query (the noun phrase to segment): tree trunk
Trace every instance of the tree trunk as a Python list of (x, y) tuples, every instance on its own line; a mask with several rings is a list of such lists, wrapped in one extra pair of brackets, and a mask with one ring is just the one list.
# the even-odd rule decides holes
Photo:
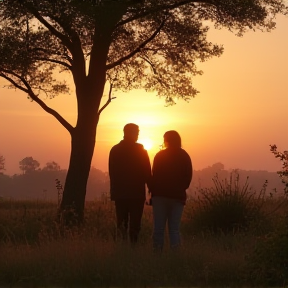
[(84, 218), (84, 209), (87, 183), (95, 145), (96, 130), (99, 119), (99, 108), (104, 89), (106, 78), (106, 62), (112, 34), (116, 24), (121, 18), (128, 6), (128, 3), (119, 1), (115, 7), (114, 3), (111, 10), (111, 4), (104, 5), (101, 12), (97, 18), (92, 50), (90, 54), (90, 63), (87, 77), (85, 71), (84, 54), (78, 49), (77, 42), (73, 51), (74, 60), (73, 73), (76, 90), (78, 109), (78, 118), (76, 126), (71, 133), (71, 149), (70, 162), (64, 188), (63, 195), (59, 211), (59, 220), (65, 225), (73, 225), (81, 223)]
[(84, 210), (84, 206), (86, 194), (86, 187), (89, 175), (90, 168), (95, 144), (96, 127), (95, 125), (94, 131), (81, 131), (81, 128), (77, 127), (74, 132), (71, 136), (71, 151), (69, 168), (67, 174), (64, 188), (63, 195), (60, 207), (60, 215), (62, 218), (63, 224), (68, 225), (72, 225), (83, 222)]
[(102, 97), (105, 81), (102, 81), (102, 83), (98, 83), (98, 90), (93, 92), (89, 84), (86, 89), (82, 91), (81, 99), (86, 101), (78, 101), (78, 119), (77, 124), (71, 133), (71, 148), (70, 161), (65, 183), (61, 204), (59, 210), (59, 219), (64, 226), (79, 224), (83, 222), (84, 216), (84, 209), (86, 193), (86, 188), (90, 170), (95, 145), (96, 131), (98, 123), (98, 111), (101, 97)]

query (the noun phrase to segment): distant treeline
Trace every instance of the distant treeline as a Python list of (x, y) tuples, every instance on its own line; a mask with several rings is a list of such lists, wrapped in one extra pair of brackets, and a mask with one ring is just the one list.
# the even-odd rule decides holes
[[(56, 179), (58, 179), (63, 186), (64, 184), (67, 170), (51, 171), (42, 169), (19, 175), (17, 174), (10, 176), (4, 174), (0, 174), (0, 197), (4, 198), (23, 199), (32, 199), (58, 201), (58, 193), (56, 185)], [(252, 189), (256, 191), (260, 191), (267, 180), (267, 195), (276, 190), (281, 194), (283, 190), (283, 185), (277, 173), (276, 172), (258, 171), (236, 170), (239, 175), (239, 182), (243, 185), (249, 176), (248, 182)], [(195, 195), (200, 187), (203, 188), (209, 188), (214, 186), (213, 179), (216, 175), (224, 182), (226, 178), (229, 182), (232, 170), (225, 170), (223, 163), (217, 163), (201, 170), (193, 170), (193, 180), (187, 192), (191, 195)], [(100, 197), (108, 197), (109, 195), (110, 182), (108, 173), (92, 167), (90, 173), (87, 188), (86, 200), (93, 200)]]

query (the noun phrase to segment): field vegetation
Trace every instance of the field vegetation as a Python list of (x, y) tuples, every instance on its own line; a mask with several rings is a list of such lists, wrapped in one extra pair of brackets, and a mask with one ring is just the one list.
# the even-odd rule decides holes
[(190, 287), (194, 286), (217, 287), (277, 286), (283, 287), (288, 284), (288, 223), (287, 219), (288, 203), (285, 194), (277, 195), (266, 191), (265, 182), (261, 191), (254, 191), (249, 185), (249, 179), (242, 185), (235, 173), (230, 178), (223, 181), (215, 177), (213, 187), (198, 190), (194, 197), (188, 199), (182, 221), (181, 229), (183, 244), (179, 251), (170, 251), (167, 237), (164, 251), (161, 255), (152, 253), (152, 210), (150, 206), (145, 206), (139, 243), (133, 247), (117, 238), (113, 202), (104, 196), (100, 199), (86, 203), (85, 222), (81, 227), (65, 228), (56, 222), (57, 202), (39, 201), (22, 201), (2, 199), (0, 203), (0, 247), (1, 251), (0, 272), (0, 286), (15, 287), (49, 287), (53, 286), (70, 287), (128, 287), (175, 286)]

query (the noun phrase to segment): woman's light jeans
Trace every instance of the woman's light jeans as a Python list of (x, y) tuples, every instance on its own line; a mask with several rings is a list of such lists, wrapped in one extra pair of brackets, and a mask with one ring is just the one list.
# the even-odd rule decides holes
[(168, 230), (169, 234), (170, 246), (173, 249), (179, 247), (181, 241), (179, 227), (180, 229), (180, 223), (183, 211), (184, 205), (180, 200), (173, 199), (164, 197), (154, 196), (152, 199), (154, 228), (153, 235), (153, 249), (162, 251), (164, 244), (164, 237), (166, 224), (168, 221)]

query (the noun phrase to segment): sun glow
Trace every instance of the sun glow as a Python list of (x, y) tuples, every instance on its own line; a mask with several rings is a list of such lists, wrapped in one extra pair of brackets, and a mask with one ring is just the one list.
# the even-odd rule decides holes
[(149, 138), (142, 138), (144, 139), (140, 139), (139, 138), (138, 143), (141, 143), (144, 147), (146, 150), (150, 150), (153, 146), (153, 141)]

